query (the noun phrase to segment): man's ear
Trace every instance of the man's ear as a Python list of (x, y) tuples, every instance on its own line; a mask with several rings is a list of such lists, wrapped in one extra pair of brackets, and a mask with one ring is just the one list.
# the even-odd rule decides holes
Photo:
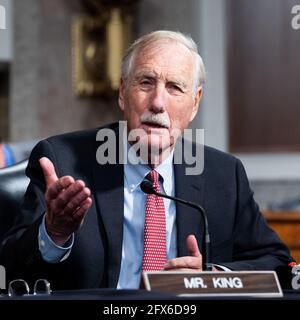
[(197, 88), (197, 92), (194, 98), (194, 103), (193, 108), (190, 119), (190, 122), (194, 119), (198, 111), (199, 106), (202, 96), (202, 86), (200, 86)]
[(122, 77), (120, 80), (119, 95), (118, 100), (119, 106), (122, 111), (124, 111), (124, 103), (125, 87), (125, 83)]

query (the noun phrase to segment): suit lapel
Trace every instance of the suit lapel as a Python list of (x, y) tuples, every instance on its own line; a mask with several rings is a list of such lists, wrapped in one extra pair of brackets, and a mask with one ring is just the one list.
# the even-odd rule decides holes
[[(95, 194), (96, 204), (100, 213), (99, 217), (103, 224), (107, 237), (107, 245), (105, 245), (107, 262), (106, 267), (108, 271), (108, 287), (116, 287), (119, 275), (121, 262), (123, 235), (124, 207), (124, 169), (123, 164), (110, 164), (100, 165), (96, 162), (93, 168), (93, 177), (95, 185)], [(203, 224), (201, 216), (197, 210), (181, 204), (176, 203), (177, 246), (178, 252), (178, 256), (183, 256), (188, 255), (186, 244), (186, 239), (189, 234), (193, 234), (196, 236), (200, 249), (204, 241), (203, 232)], [(186, 175), (186, 164), (175, 164), (174, 167), (176, 196), (183, 199), (197, 203), (203, 206), (204, 184), (204, 174), (200, 175)], [(117, 161), (119, 158), (119, 142), (117, 133)], [(96, 148), (100, 145), (96, 144)]]
[[(107, 244), (104, 244), (106, 253), (107, 262), (106, 266), (108, 274), (108, 287), (116, 287), (117, 285), (120, 270), (122, 249), (123, 234), (124, 204), (124, 183), (123, 179), (124, 173), (123, 164), (109, 164), (101, 165), (96, 162), (96, 163), (93, 169), (93, 176), (95, 183), (95, 197), (98, 207), (98, 212), (100, 212), (99, 218), (102, 222), (107, 236)], [(118, 134), (117, 137), (117, 150), (119, 146), (118, 139)], [(119, 156), (117, 151), (117, 161)]]
[[(177, 237), (177, 244), (178, 256), (184, 256), (188, 255), (186, 244), (186, 239), (188, 235), (193, 234), (196, 236), (198, 243), (200, 251), (204, 240), (203, 233), (203, 222), (200, 213), (195, 209), (182, 204), (176, 203), (176, 215)], [(177, 197), (199, 204), (203, 206), (204, 184), (205, 180), (203, 175), (186, 175), (185, 169), (187, 165), (178, 165), (174, 164), (175, 182), (175, 193)]]

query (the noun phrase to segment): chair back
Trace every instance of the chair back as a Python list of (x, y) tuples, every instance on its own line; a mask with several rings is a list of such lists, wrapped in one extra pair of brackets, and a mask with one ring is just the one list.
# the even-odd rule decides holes
[(28, 161), (29, 160), (25, 160), (11, 166), (0, 169), (0, 238), (11, 228), (14, 222), (16, 215), (18, 214), (23, 197), (29, 183), (29, 178), (25, 175), (25, 171)]

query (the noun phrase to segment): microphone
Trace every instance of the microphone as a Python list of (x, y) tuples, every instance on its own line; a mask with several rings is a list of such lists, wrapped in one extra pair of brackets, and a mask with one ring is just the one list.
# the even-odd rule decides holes
[(210, 238), (207, 217), (206, 212), (203, 207), (195, 203), (181, 199), (179, 198), (156, 192), (155, 188), (153, 186), (151, 181), (147, 180), (143, 180), (141, 183), (140, 187), (143, 192), (147, 194), (154, 194), (154, 195), (169, 199), (184, 204), (193, 208), (199, 211), (203, 220), (204, 224), (204, 232), (205, 238), (204, 245), (202, 249), (202, 260), (203, 270), (206, 271), (211, 271), (212, 269), (211, 259), (210, 254)]

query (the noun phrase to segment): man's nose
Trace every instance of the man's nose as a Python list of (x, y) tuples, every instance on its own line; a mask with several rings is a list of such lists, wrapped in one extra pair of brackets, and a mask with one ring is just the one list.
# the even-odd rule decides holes
[(167, 99), (166, 95), (166, 91), (164, 87), (162, 86), (156, 86), (152, 93), (151, 107), (151, 111), (152, 111), (155, 113), (163, 113), (166, 109), (166, 99)]

